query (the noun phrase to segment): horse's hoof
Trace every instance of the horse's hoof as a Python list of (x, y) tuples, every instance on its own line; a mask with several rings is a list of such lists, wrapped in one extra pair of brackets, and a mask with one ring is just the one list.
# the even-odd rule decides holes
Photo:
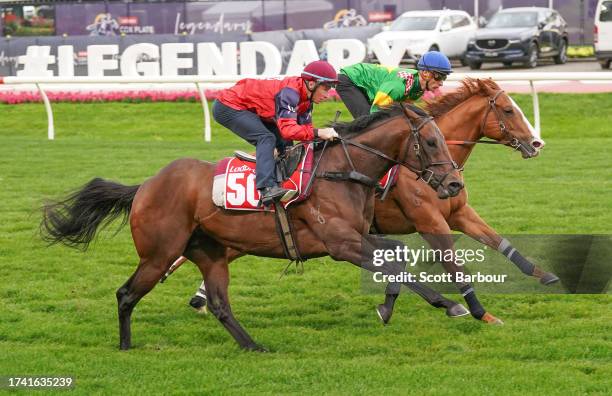
[(559, 281), (559, 278), (555, 275), (552, 273), (547, 272), (541, 277), (540, 278), (540, 283), (544, 285), (550, 285), (555, 283)]
[(392, 315), (392, 310), (389, 310), (385, 305), (381, 304), (377, 306), (376, 310), (377, 314), (385, 326), (389, 321)]
[(496, 325), (502, 325), (504, 324), (503, 321), (487, 312), (486, 312), (481, 319), (483, 321), (489, 324)]
[(252, 344), (252, 345), (245, 346), (243, 349), (250, 352), (257, 352), (266, 353), (270, 351), (266, 348), (260, 345), (256, 344)]
[(459, 304), (459, 303), (447, 308), (446, 312), (447, 316), (452, 318), (457, 317), (461, 317), (470, 314), (470, 311), (461, 304)]
[(193, 308), (200, 313), (206, 314), (207, 312), (207, 299), (197, 295), (193, 296), (189, 302), (189, 305)]

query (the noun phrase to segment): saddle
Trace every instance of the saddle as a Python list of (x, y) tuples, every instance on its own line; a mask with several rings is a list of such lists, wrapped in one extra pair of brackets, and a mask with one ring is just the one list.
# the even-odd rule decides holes
[[(255, 185), (255, 172), (256, 164), (254, 156), (241, 151), (236, 151), (233, 157), (224, 158), (217, 165), (213, 185), (213, 200), (216, 205), (231, 210), (274, 210), (258, 206), (259, 193)], [(312, 143), (295, 145), (289, 148), (280, 156), (276, 157), (276, 170), (277, 180), (281, 182), (282, 187), (293, 191), (295, 193), (286, 195), (281, 203), (285, 208), (293, 203), (305, 200), (309, 195), (311, 191), (305, 191), (312, 174), (314, 148)]]
[[(306, 149), (305, 145), (300, 144), (287, 148), (283, 154), (275, 158), (276, 166), (276, 174), (278, 182), (282, 182), (290, 178), (296, 170)], [(234, 156), (246, 162), (256, 163), (256, 157), (253, 155), (237, 149), (234, 153)]]

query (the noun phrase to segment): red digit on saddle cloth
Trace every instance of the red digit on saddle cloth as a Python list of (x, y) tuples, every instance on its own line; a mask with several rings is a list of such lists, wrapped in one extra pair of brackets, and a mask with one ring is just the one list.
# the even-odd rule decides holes
[[(213, 185), (213, 200), (216, 205), (229, 210), (238, 210), (256, 211), (270, 210), (257, 206), (260, 198), (255, 181), (255, 162), (246, 161), (236, 157), (223, 158), (217, 165)], [(293, 203), (305, 200), (311, 191), (304, 191), (310, 180), (313, 163), (313, 144), (309, 143), (296, 170), (291, 177), (283, 182), (282, 187), (296, 192), (292, 198), (282, 204), (286, 208)]]

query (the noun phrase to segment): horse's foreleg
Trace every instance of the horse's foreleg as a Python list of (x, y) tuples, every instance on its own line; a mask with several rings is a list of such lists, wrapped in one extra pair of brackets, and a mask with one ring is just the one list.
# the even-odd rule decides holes
[[(466, 315), (469, 312), (460, 304), (443, 296), (434, 290), (418, 282), (411, 282), (405, 285), (411, 290), (421, 297), (431, 305), (437, 308), (444, 307), (448, 316), (453, 317)], [(399, 295), (400, 285), (396, 283), (389, 283), (386, 288), (385, 295), (385, 302), (377, 307), (378, 314), (383, 322), (387, 323), (390, 319), (392, 315), (395, 303)], [(402, 242), (383, 238), (373, 235), (364, 236), (378, 249), (394, 250), (398, 246), (403, 246)]]
[[(327, 227), (315, 231), (320, 239), (325, 245), (328, 253), (333, 259), (341, 261), (347, 261), (363, 269), (374, 273), (379, 272), (385, 275), (401, 275), (404, 271), (404, 264), (397, 262), (385, 262), (380, 266), (375, 265), (372, 260), (375, 250), (381, 248), (389, 248), (392, 246), (404, 246), (401, 242), (381, 238), (370, 235), (363, 235), (343, 224), (333, 225), (327, 223)], [(457, 303), (447, 299), (435, 291), (424, 285), (417, 282), (410, 282), (406, 281), (401, 283), (423, 297), (435, 307), (447, 307), (457, 305)], [(381, 312), (379, 309), (378, 313), (385, 324), (390, 318), (391, 312)], [(384, 241), (384, 245), (380, 246), (380, 241)], [(395, 290), (396, 295), (399, 292)]]
[(525, 274), (531, 276), (538, 278), (542, 284), (547, 285), (557, 282), (560, 279), (555, 275), (549, 272), (544, 271), (532, 263), (513, 247), (507, 239), (503, 238), (482, 219), (470, 205), (465, 205), (450, 216), (449, 220), (449, 224), (453, 230), (459, 231), (503, 254)]
[(452, 237), (450, 234), (450, 230), (447, 225), (445, 229), (441, 229), (435, 234), (429, 234), (421, 233), (422, 236), (435, 251), (442, 252), (442, 264), (447, 273), (451, 274), (453, 280), (457, 288), (461, 293), (469, 307), (470, 312), (474, 318), (491, 323), (501, 324), (502, 322), (486, 311), (480, 302), (473, 287), (470, 283), (457, 281), (457, 274), (463, 274), (462, 266), (456, 265), (454, 253), (451, 260), (446, 260), (447, 256), (447, 252), (455, 252)]

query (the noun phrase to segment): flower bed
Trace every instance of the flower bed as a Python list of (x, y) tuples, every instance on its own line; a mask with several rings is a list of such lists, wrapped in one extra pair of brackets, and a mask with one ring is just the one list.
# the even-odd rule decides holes
[[(133, 91), (46, 91), (47, 96), (51, 102), (68, 102), (81, 103), (104, 102), (132, 102), (130, 103), (167, 101), (174, 102), (195, 102), (200, 100), (197, 92), (192, 90), (178, 91), (148, 90), (135, 90)], [(42, 102), (41, 95), (36, 91), (0, 91), (0, 103), (10, 104), (33, 103)], [(218, 92), (217, 90), (204, 91), (208, 99), (216, 99)]]
[[(51, 102), (63, 102), (84, 103), (107, 102), (125, 102), (130, 103), (153, 102), (200, 102), (199, 94), (195, 90), (172, 91), (157, 90), (109, 91), (45, 91), (48, 97)], [(0, 103), (8, 104), (39, 103), (43, 101), (38, 91), (0, 91)], [(215, 100), (220, 90), (206, 90), (205, 95), (208, 100)], [(338, 99), (337, 94), (333, 90), (331, 94), (332, 99)]]

